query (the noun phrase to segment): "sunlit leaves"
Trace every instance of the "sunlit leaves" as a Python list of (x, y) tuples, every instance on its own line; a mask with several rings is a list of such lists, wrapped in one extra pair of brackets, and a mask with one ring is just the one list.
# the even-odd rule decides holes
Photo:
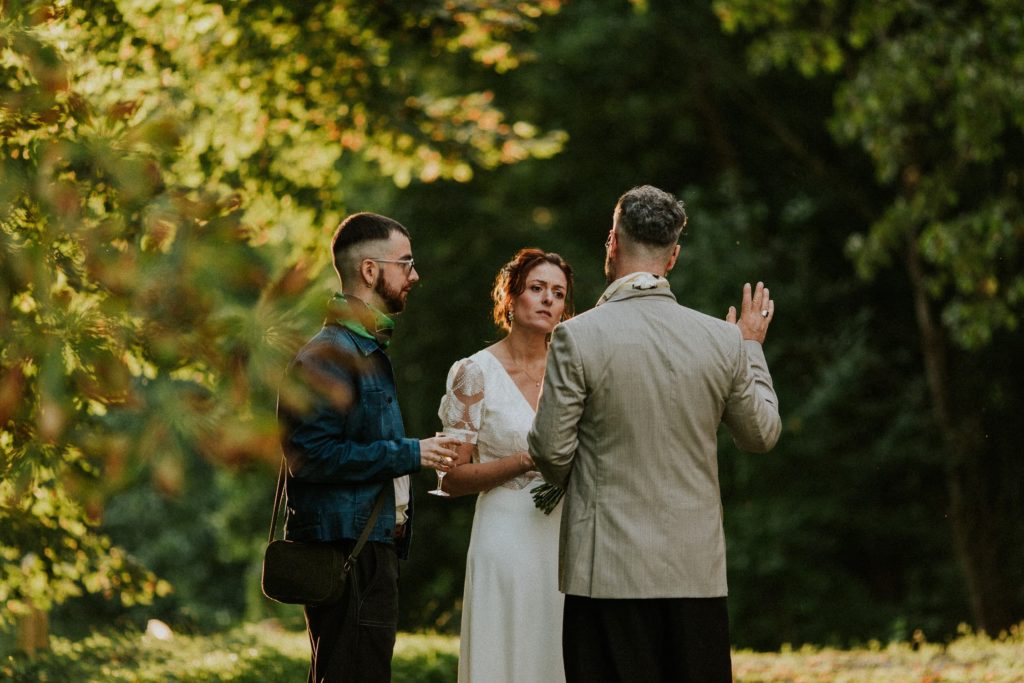
[[(494, 68), (511, 68), (518, 60), (510, 42), (516, 33), (531, 29), (536, 18), (558, 9), (559, 2), (491, 2), (485, 4), (444, 2), (372, 7), (357, 3), (315, 3), (298, 6), (268, 2), (237, 3), (226, 9), (217, 4), (158, 2), (87, 3), (91, 10), (76, 16), (86, 49), (87, 81), (103, 83), (126, 77), (127, 86), (107, 89), (148, 93), (140, 111), (157, 106), (163, 111), (177, 110), (188, 123), (183, 152), (170, 170), (184, 184), (244, 188), (244, 204), (257, 212), (245, 222), (266, 226), (269, 239), (287, 238), (306, 243), (324, 221), (326, 210), (343, 191), (347, 153), (372, 161), (400, 187), (415, 179), (426, 182), (442, 178), (468, 181), (474, 166), (491, 167), (559, 150), (564, 136), (557, 134), (520, 135), (512, 125), (487, 127), (486, 122), (502, 117), (488, 94), (437, 93), (438, 81), (421, 82), (424, 60), (431, 61), (438, 50), (471, 53)], [(451, 129), (420, 101), (450, 100), (467, 113), (466, 124)], [(135, 35), (131, 44), (111, 33), (105, 18), (119, 13), (125, 38)], [(276, 206), (281, 196), (292, 197), (298, 206)], [(162, 97), (151, 86), (156, 79), (161, 83)]]
[[(4, 489), (0, 493), (4, 553), (16, 557), (0, 580), (5, 620), (34, 608), (45, 609), (85, 590), (119, 598), (126, 604), (149, 599), (164, 588), (92, 528), (100, 508), (84, 509), (81, 500), (93, 506), (141, 461), (151, 461), (154, 484), (167, 495), (182, 494), (182, 463), (200, 451), (212, 459), (221, 458), (218, 416), (232, 415), (243, 428), (253, 385), (270, 386), (281, 364), (280, 343), (265, 351), (257, 333), (234, 338), (229, 353), (218, 342), (234, 332), (222, 323), (226, 306), (250, 316), (272, 268), (249, 243), (251, 233), (239, 223), (237, 198), (216, 188), (173, 186), (169, 167), (182, 139), (180, 122), (120, 93), (83, 104), (79, 95), (98, 86), (81, 77), (62, 84), (49, 73), (57, 68), (34, 54), (56, 55), (45, 34), (71, 40), (74, 30), (33, 31), (6, 21), (2, 27), (27, 54), (4, 51), (5, 76), (18, 85), (4, 90), (1, 170), (8, 201), (0, 218), (0, 293), (3, 299), (0, 358), (0, 449)], [(266, 415), (257, 421), (259, 438), (234, 435), (228, 460), (270, 456)], [(247, 377), (249, 359), (270, 353), (276, 361), (252, 364), (261, 376)], [(124, 73), (114, 73), (98, 89), (110, 88)], [(70, 73), (69, 62), (60, 62), (60, 74)]]
[(0, 530), (0, 558), (0, 627), (10, 626), (12, 620), (34, 608), (44, 610), (86, 590), (129, 604), (151, 601), (155, 596), (165, 594), (171, 589), (92, 530), (79, 505), (71, 500), (55, 478), (52, 470), (41, 468), (28, 486), (19, 486), (16, 481), (6, 478), (0, 482)]
[[(17, 558), (23, 578), (0, 577), (10, 609), (45, 608), (85, 589), (133, 601), (150, 597), (158, 587), (92, 529), (106, 496), (143, 471), (166, 497), (184, 494), (189, 463), (199, 456), (225, 464), (280, 457), (272, 401), (285, 364), (309, 328), (305, 299), (320, 296), (325, 234), (342, 216), (353, 173), (373, 167), (398, 186), (444, 178), (467, 181), (476, 170), (556, 154), (565, 135), (507, 119), (489, 92), (469, 92), (443, 69), (468, 63), (502, 73), (528, 58), (514, 47), (515, 37), (561, 6), (559, 0), (403, 3), (191, 3), (174, 0), (83, 1), (76, 3), (6, 3), (0, 19), (0, 423), (3, 483), (0, 505), (4, 528), (27, 530), (2, 542), (3, 552)], [(43, 551), (74, 542), (73, 557)]]

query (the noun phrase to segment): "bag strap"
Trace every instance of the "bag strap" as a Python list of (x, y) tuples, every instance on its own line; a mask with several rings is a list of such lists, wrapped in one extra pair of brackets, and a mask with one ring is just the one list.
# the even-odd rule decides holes
[(285, 480), (286, 462), (284, 457), (282, 457), (276, 488), (269, 534), (268, 543), (272, 542), (274, 538), (279, 509), (284, 491)]
[[(383, 505), (386, 490), (385, 486), (377, 496), (371, 514), (354, 547), (345, 562), (345, 571), (347, 572), (357, 559), (370, 534)], [(279, 511), (285, 488), (286, 459), (282, 457), (275, 493), (271, 524), (267, 543), (273, 542), (276, 529)]]
[(386, 488), (383, 488), (377, 496), (370, 516), (360, 535), (352, 551), (349, 555), (345, 562), (344, 569), (346, 574), (355, 563), (360, 553), (368, 538), (383, 505)]

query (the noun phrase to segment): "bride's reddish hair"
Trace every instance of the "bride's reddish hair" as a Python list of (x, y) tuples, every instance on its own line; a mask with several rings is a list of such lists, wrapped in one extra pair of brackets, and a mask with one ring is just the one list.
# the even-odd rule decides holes
[(565, 275), (567, 284), (564, 310), (561, 320), (566, 320), (574, 315), (573, 298), (573, 271), (568, 262), (558, 254), (553, 252), (545, 252), (536, 248), (523, 248), (498, 272), (492, 292), (492, 298), (494, 302), (493, 318), (496, 325), (506, 331), (510, 330), (510, 317), (513, 299), (524, 291), (528, 274), (538, 265), (545, 262), (557, 266)]

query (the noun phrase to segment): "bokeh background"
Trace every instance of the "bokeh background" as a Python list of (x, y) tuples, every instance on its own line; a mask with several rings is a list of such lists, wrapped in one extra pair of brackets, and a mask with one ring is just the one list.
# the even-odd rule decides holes
[[(962, 622), (995, 635), (1024, 618), (1024, 461), (1021, 444), (1024, 191), (1024, 15), (1011, 0), (710, 0), (429, 0), (414, 2), (192, 2), (181, 0), (18, 2), (0, 2), (0, 619), (6, 642), (29, 623), (68, 637), (159, 618), (180, 632), (205, 633), (271, 617), (301, 629), (301, 612), (263, 599), (257, 585), (279, 457), (274, 413), (278, 381), (293, 352), (322, 324), (325, 301), (338, 286), (327, 260), (331, 232), (344, 214), (365, 209), (393, 216), (410, 228), (420, 281), (391, 346), (408, 434), (431, 435), (449, 365), (501, 337), (490, 321), (489, 290), (498, 269), (521, 246), (561, 252), (576, 267), (577, 310), (587, 310), (603, 289), (603, 245), (617, 196), (634, 185), (652, 183), (683, 198), (691, 218), (671, 285), (683, 304), (722, 317), (745, 281), (765, 280), (778, 304), (766, 351), (784, 416), (784, 436), (770, 455), (741, 454), (722, 433), (720, 459), (727, 537), (733, 641), (739, 646), (773, 650), (785, 642), (848, 645), (876, 640), (953, 637)], [(413, 554), (402, 570), (401, 629), (457, 633), (465, 558), (474, 500), (426, 497), (434, 475), (420, 473)]]

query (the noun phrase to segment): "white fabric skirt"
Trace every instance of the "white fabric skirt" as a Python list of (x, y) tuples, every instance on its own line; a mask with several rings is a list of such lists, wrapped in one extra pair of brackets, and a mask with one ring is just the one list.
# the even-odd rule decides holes
[(547, 515), (535, 508), (529, 486), (518, 490), (500, 486), (478, 496), (467, 560), (462, 617), (458, 680), (462, 683), (561, 682), (565, 681), (561, 649), (563, 606), (564, 598), (557, 586), (559, 527), (562, 504)]

